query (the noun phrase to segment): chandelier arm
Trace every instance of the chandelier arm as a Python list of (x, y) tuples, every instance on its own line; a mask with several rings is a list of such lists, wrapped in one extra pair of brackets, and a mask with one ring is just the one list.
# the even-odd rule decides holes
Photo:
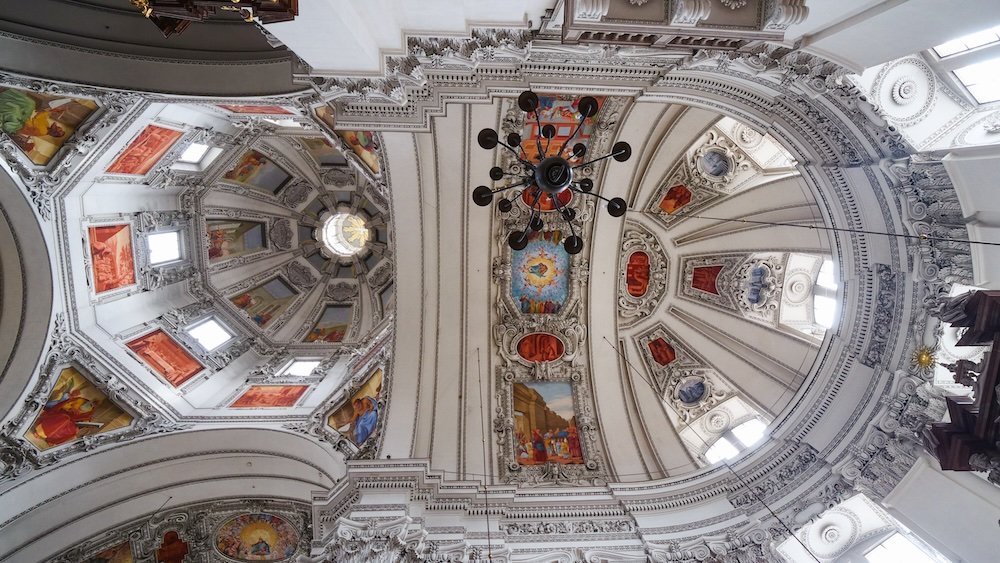
[[(498, 140), (498, 144), (503, 146), (512, 152), (517, 160), (523, 164), (534, 170), (534, 165), (525, 158), (520, 157), (517, 150), (502, 141)], [(523, 154), (523, 149), (521, 149), (521, 150)]]
[(529, 178), (526, 178), (521, 181), (517, 183), (508, 185), (498, 189), (492, 190), (491, 191), (492, 194), (500, 193), (509, 189), (525, 185), (528, 182)]
[(557, 154), (562, 155), (571, 142), (579, 131), (587, 118), (582, 116), (579, 123), (570, 136), (564, 143)]
[[(552, 197), (555, 206), (558, 213), (562, 216), (563, 207), (561, 203), (557, 197)], [(576, 235), (574, 226), (572, 225), (572, 221), (568, 220), (563, 217), (566, 222), (570, 228), (571, 232), (571, 235), (575, 237)]]
[(582, 167), (599, 161), (608, 158), (613, 157), (619, 154), (624, 154), (622, 153), (617, 153), (613, 152), (598, 158), (580, 164), (573, 167), (574, 169)]
[(610, 203), (611, 200), (596, 193), (592, 192), (585, 192), (575, 187), (571, 186), (570, 187), (571, 190), (582, 195), (587, 195), (596, 197)]

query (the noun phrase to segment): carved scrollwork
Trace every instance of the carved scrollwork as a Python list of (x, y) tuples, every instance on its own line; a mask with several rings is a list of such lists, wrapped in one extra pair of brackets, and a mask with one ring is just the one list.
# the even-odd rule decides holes
[(276, 219), (271, 222), (268, 234), (269, 239), (276, 249), (281, 250), (287, 250), (291, 249), (292, 243), (293, 233), (290, 220), (284, 219)]

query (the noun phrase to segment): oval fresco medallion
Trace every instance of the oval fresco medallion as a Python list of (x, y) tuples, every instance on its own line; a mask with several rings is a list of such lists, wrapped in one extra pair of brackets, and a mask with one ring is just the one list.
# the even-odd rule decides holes
[(626, 271), (626, 287), (629, 295), (636, 298), (644, 296), (648, 290), (650, 278), (650, 261), (649, 256), (646, 252), (638, 251), (633, 253), (629, 256)]
[(558, 338), (550, 334), (544, 333), (532, 333), (521, 338), (517, 345), (517, 352), (521, 357), (530, 362), (549, 362), (561, 358), (565, 350), (563, 342)]
[(692, 406), (697, 404), (705, 397), (707, 390), (705, 381), (699, 377), (694, 377), (683, 380), (675, 389), (675, 396), (685, 405)]
[(216, 533), (215, 540), (216, 549), (222, 554), (231, 559), (242, 562), (261, 561), (284, 561), (293, 557), (297, 550), (299, 539), (298, 533), (290, 523), (280, 517), (264, 513), (242, 514), (225, 522)]

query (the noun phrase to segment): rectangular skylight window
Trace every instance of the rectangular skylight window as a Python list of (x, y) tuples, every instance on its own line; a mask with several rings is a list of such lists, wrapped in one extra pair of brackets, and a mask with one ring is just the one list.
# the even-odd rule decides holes
[(911, 541), (899, 533), (895, 533), (865, 555), (866, 560), (870, 563), (896, 563), (904, 561), (908, 563), (935, 563), (935, 559), (931, 557)]
[(992, 59), (960, 68), (954, 71), (956, 76), (979, 103), (986, 103), (1000, 100), (1000, 56)]
[(736, 437), (745, 447), (749, 447), (760, 441), (764, 436), (766, 424), (759, 419), (754, 418), (741, 424), (733, 429), (733, 433)]
[(833, 326), (837, 305), (836, 299), (830, 297), (814, 295), (814, 319), (816, 324), (828, 329)]
[(294, 360), (283, 373), (286, 375), (297, 376), (302, 377), (309, 376), (316, 367), (318, 367), (321, 362), (318, 360)]
[(208, 352), (214, 351), (233, 338), (233, 334), (225, 328), (215, 318), (210, 318), (186, 329), (187, 333), (196, 340)]
[(833, 290), (837, 289), (838, 285), (834, 275), (833, 265), (832, 260), (825, 260), (822, 265), (817, 277), (816, 283), (821, 287)]
[(180, 162), (192, 164), (199, 164), (204, 158), (209, 149), (209, 146), (201, 143), (192, 143), (181, 155), (178, 160)]
[(725, 438), (720, 438), (706, 451), (705, 456), (710, 465), (726, 459), (730, 459), (735, 457), (739, 454), (739, 450), (730, 442)]
[(148, 235), (147, 242), (149, 249), (149, 261), (151, 265), (156, 265), (180, 259), (180, 239), (178, 231), (168, 231), (170, 232), (155, 233)]
[(987, 45), (1000, 41), (1000, 25), (993, 28), (966, 35), (934, 47), (934, 50), (938, 57), (946, 57)]

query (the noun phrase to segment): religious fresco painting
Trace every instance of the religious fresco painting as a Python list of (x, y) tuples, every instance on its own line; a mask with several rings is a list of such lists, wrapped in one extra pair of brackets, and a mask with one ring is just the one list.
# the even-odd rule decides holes
[(266, 327), (272, 320), (286, 310), (298, 294), (290, 285), (280, 278), (275, 278), (271, 280), (240, 294), (230, 298), (231, 302), (249, 315), (252, 321), (262, 328)]
[(629, 294), (634, 297), (642, 297), (648, 290), (650, 279), (650, 261), (649, 256), (646, 252), (638, 251), (630, 254), (626, 267), (626, 288)]
[(180, 131), (154, 125), (148, 125), (113, 162), (107, 169), (107, 173), (138, 175), (145, 175), (152, 169), (184, 133)]
[(681, 184), (670, 187), (659, 204), (659, 209), (670, 216), (688, 204), (692, 198), (692, 194), (689, 188)]
[(553, 335), (545, 333), (532, 333), (523, 337), (518, 341), (517, 348), (518, 354), (524, 359), (532, 363), (549, 362), (554, 361), (562, 357), (565, 350), (563, 342), (557, 337)]
[(562, 245), (563, 236), (560, 230), (539, 232), (529, 230), (529, 242), (523, 250), (512, 250), (512, 269), (511, 296), (522, 312), (526, 314), (554, 314), (559, 312), (569, 296), (569, 255)]
[(218, 107), (230, 112), (240, 114), (258, 114), (281, 115), (293, 115), (293, 112), (281, 106), (273, 105), (246, 105), (224, 104), (219, 104)]
[(335, 129), (335, 111), (328, 105), (324, 105), (314, 109), (315, 116), (332, 130)]
[(662, 338), (657, 338), (648, 342), (648, 347), (655, 362), (661, 365), (665, 366), (676, 360), (676, 353), (674, 349), (667, 341)]
[(134, 563), (134, 558), (130, 542), (126, 542), (115, 546), (111, 547), (100, 552), (85, 560), (84, 563)]
[(580, 436), (576, 426), (574, 403), (571, 384), (567, 382), (536, 381), (523, 383), (516, 381), (513, 385), (513, 407), (515, 423), (515, 456), (520, 465), (539, 465), (552, 462), (564, 464), (579, 464), (584, 463)]
[(378, 152), (379, 148), (375, 140), (375, 136), (374, 132), (368, 131), (360, 131), (343, 130), (335, 132), (352, 150), (373, 173), (380, 174), (380, 167), (378, 159)]
[(293, 179), (290, 174), (276, 164), (267, 156), (257, 150), (250, 150), (243, 154), (239, 161), (228, 171), (224, 174), (223, 179), (243, 184), (272, 194), (276, 194)]
[(155, 372), (175, 387), (179, 387), (205, 368), (188, 351), (161, 329), (152, 332), (127, 343), (127, 347), (138, 356)]
[(158, 563), (184, 563), (185, 557), (189, 554), (190, 550), (187, 542), (180, 538), (178, 532), (170, 530), (165, 533), (160, 545), (155, 552), (155, 561)]
[(707, 387), (705, 381), (699, 377), (692, 377), (685, 380), (678, 384), (675, 390), (676, 397), (685, 405), (695, 405), (700, 402), (707, 392)]
[(328, 305), (324, 309), (318, 321), (305, 337), (305, 342), (324, 342), (333, 343), (343, 341), (350, 327), (352, 315), (352, 306)]
[(307, 152), (315, 161), (321, 167), (329, 166), (346, 165), (346, 160), (340, 152), (336, 150), (331, 142), (324, 137), (306, 137), (300, 139), (301, 143), (305, 146)]
[(717, 285), (718, 278), (724, 266), (722, 265), (712, 265), (710, 266), (702, 266), (694, 267), (692, 271), (691, 286), (693, 288), (708, 293), (719, 295), (719, 291)]
[(26, 440), (42, 451), (89, 436), (105, 433), (128, 426), (134, 418), (115, 404), (75, 367), (65, 367), (60, 373), (40, 413), (23, 435)]
[(369, 378), (348, 400), (329, 415), (327, 422), (329, 426), (337, 431), (359, 447), (374, 433), (381, 415), (379, 408), (379, 398), (382, 390), (383, 378), (383, 372), (379, 368)]
[(135, 284), (136, 280), (131, 228), (130, 224), (115, 224), (117, 225), (93, 226), (88, 228), (89, 242), (95, 293), (99, 294)]
[(219, 553), (231, 559), (242, 562), (265, 561), (280, 561), (289, 559), (296, 554), (299, 537), (293, 526), (279, 516), (263, 513), (243, 514), (227, 521), (216, 532), (214, 543)]
[(214, 262), (259, 251), (265, 248), (264, 224), (256, 222), (246, 221), (213, 220), (206, 220), (207, 233), (209, 240), (208, 258), (210, 262)]
[(305, 385), (252, 385), (235, 402), (229, 405), (233, 408), (267, 408), (290, 407), (295, 405), (309, 387)]
[[(525, 159), (533, 162), (540, 160), (539, 153), (544, 153), (546, 157), (555, 155), (572, 135), (578, 124), (581, 116), (577, 109), (581, 97), (572, 98), (549, 95), (539, 95), (538, 117), (538, 121), (534, 112), (526, 114), (521, 133), (521, 147), (526, 155)], [(596, 120), (592, 117), (586, 119), (580, 130), (573, 139), (573, 144), (580, 143), (588, 146)], [(538, 126), (539, 121), (542, 125), (551, 124), (556, 128), (555, 136), (550, 140), (541, 136)], [(604, 96), (597, 96), (598, 106), (603, 108)], [(539, 139), (541, 143), (541, 152), (538, 147)], [(570, 161), (579, 160), (574, 156)]]
[(59, 150), (73, 134), (98, 108), (97, 104), (90, 100), (38, 93), (19, 89), (0, 86), (0, 130), (7, 135), (33, 164), (43, 166), (49, 163)]

